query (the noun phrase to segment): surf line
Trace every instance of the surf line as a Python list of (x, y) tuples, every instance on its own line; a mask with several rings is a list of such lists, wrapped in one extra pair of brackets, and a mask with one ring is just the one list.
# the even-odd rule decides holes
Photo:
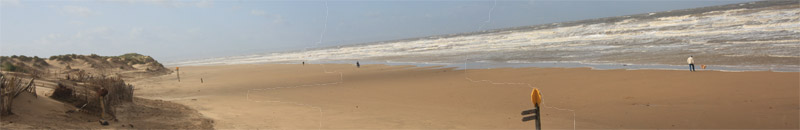
[[(525, 83), (505, 82), (496, 82), (492, 80), (485, 80), (487, 79), (479, 80), (475, 80), (469, 77), (467, 72), (468, 68), (467, 64), (470, 58), (466, 58), (464, 64), (464, 78), (469, 81), (475, 83), (486, 82), (493, 85), (525, 85), (521, 87), (526, 87), (533, 89), (539, 89), (538, 87), (534, 87), (529, 83)], [(567, 111), (572, 112), (573, 116), (573, 130), (577, 129), (576, 128), (576, 111), (572, 109), (559, 108), (557, 107), (547, 105), (543, 102), (542, 101), (542, 106), (546, 108), (549, 108), (562, 111)]]

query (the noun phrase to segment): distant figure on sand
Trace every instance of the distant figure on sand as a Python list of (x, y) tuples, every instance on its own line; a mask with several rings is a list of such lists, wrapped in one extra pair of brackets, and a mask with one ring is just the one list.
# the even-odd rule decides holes
[(302, 64), (304, 67), (305, 62), (303, 60)]
[(357, 64), (357, 68), (360, 68), (360, 64), (357, 60), (356, 66)]
[(688, 65), (689, 63), (690, 70), (691, 72), (695, 71), (694, 63), (693, 56), (691, 56), (687, 59)]

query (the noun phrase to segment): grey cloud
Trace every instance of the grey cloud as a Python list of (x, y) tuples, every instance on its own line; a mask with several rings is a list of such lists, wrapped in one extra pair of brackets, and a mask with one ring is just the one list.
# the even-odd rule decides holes
[(258, 10), (254, 9), (250, 11), (250, 13), (251, 15), (260, 16), (264, 17), (268, 19), (271, 19), (273, 23), (283, 23), (284, 21), (283, 16), (278, 14), (271, 14), (266, 12), (262, 10)]
[(13, 6), (21, 6), (20, 1), (18, 0), (0, 0), (0, 6), (6, 6), (4, 7)]
[(60, 12), (63, 14), (75, 16), (86, 17), (94, 15), (98, 15), (101, 13), (92, 10), (86, 7), (81, 6), (77, 6), (67, 5), (68, 6), (63, 6), (59, 8), (59, 12)]

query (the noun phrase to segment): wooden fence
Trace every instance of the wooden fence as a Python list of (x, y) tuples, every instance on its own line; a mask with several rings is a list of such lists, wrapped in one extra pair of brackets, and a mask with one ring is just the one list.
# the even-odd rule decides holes
[(2, 106), (0, 106), (0, 115), (7, 115), (12, 114), (11, 109), (14, 98), (23, 92), (27, 92), (32, 93), (36, 96), (36, 88), (35, 83), (33, 78), (24, 86), (22, 78), (18, 78), (14, 77), (8, 78), (0, 74), (0, 98), (2, 98), (2, 103), (1, 101)]

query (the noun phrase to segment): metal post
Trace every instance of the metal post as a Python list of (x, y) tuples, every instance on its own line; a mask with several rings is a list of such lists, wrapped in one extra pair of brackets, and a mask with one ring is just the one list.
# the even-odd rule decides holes
[(541, 130), (541, 116), (540, 112), (541, 110), (539, 106), (539, 104), (535, 104), (535, 110), (534, 108), (535, 112), (536, 119), (535, 124), (536, 130)]
[(522, 120), (524, 122), (532, 120), (536, 120), (535, 123), (535, 129), (537, 130), (541, 130), (541, 109), (539, 105), (541, 104), (542, 100), (541, 94), (538, 89), (534, 89), (531, 93), (531, 100), (534, 105), (534, 108), (530, 110), (526, 110), (521, 112), (521, 115), (525, 115), (534, 114), (534, 115), (523, 117)]

